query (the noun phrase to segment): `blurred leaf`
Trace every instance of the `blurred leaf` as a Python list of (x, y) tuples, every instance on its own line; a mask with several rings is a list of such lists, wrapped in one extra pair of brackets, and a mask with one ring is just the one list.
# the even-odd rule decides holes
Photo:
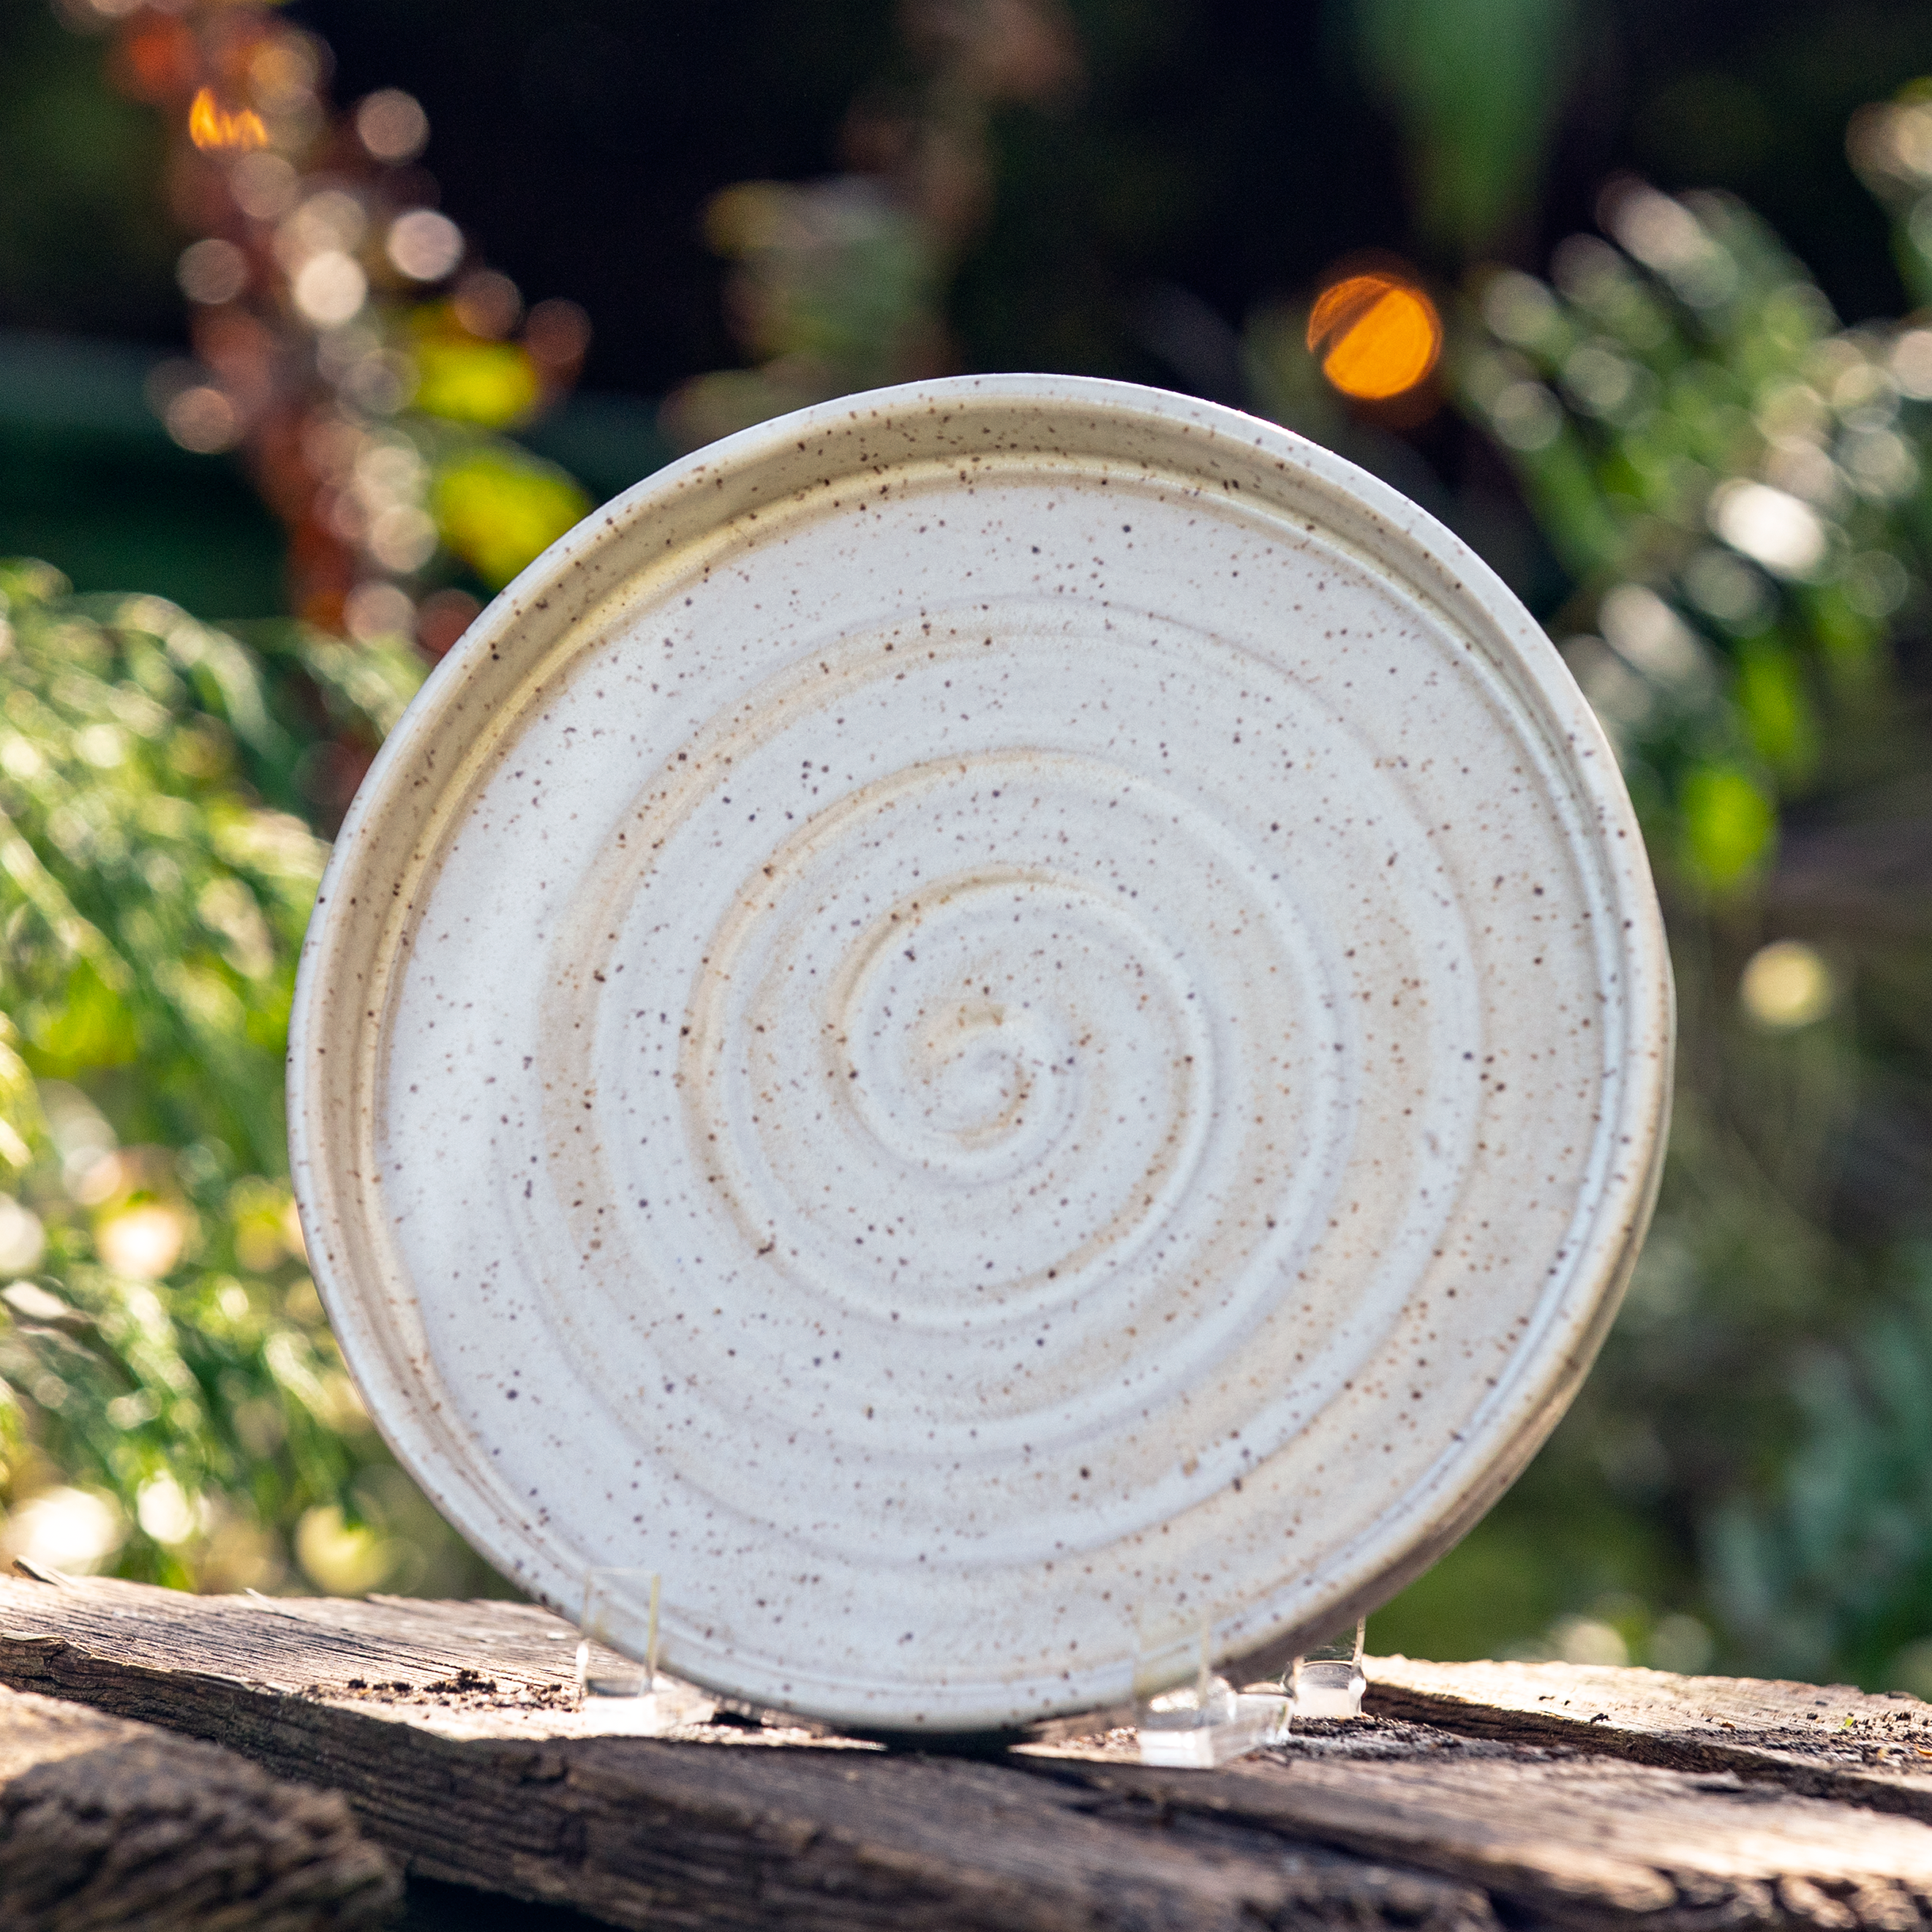
[(1748, 773), (1733, 768), (1702, 765), (1690, 770), (1684, 780), (1680, 802), (1688, 857), (1697, 872), (1712, 886), (1724, 890), (1741, 884), (1762, 867), (1773, 848), (1777, 817), (1772, 802)]
[(438, 467), (432, 487), (431, 504), (444, 541), (492, 589), (500, 589), (543, 550), (588, 514), (592, 505), (566, 473), (507, 445), (476, 448), (453, 456)]
[(1467, 256), (1481, 250), (1534, 202), (1544, 156), (1576, 55), (1580, 8), (1574, 0), (1348, 0), (1354, 38), (1365, 71), (1396, 111), (1407, 140), (1420, 227), (1427, 238)]
[(1786, 782), (1800, 786), (1816, 770), (1820, 750), (1816, 724), (1797, 655), (1777, 638), (1760, 638), (1739, 645), (1737, 700), (1750, 742), (1764, 763)]
[(534, 413), (543, 395), (541, 377), (527, 351), (518, 344), (478, 340), (458, 332), (440, 333), (425, 331), (417, 336), (412, 352), (418, 376), (412, 406), (430, 416), (497, 430), (520, 423)]

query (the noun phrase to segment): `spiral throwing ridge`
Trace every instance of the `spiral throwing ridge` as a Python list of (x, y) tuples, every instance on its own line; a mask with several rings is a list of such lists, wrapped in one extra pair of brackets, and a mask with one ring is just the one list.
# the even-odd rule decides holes
[[(398, 751), (360, 829), (366, 892), (383, 864), (404, 878), (359, 941), (376, 1041), (360, 1107), (365, 1234), (321, 1271), (378, 1413), (459, 1520), (565, 1608), (586, 1564), (660, 1571), (670, 1667), (758, 1700), (890, 1726), (996, 1724), (1118, 1700), (1148, 1642), (1204, 1623), (1219, 1654), (1262, 1654), (1369, 1597), (1460, 1522), (1534, 1446), (1595, 1344), (1648, 1207), (1669, 995), (1616, 773), (1551, 654), (1424, 518), (1352, 515), (1344, 466), (1226, 412), (1099, 386), (1016, 378), (830, 406), (688, 465), (513, 592), (442, 680), (441, 744), (471, 680), (467, 760)], [(433, 767), (442, 815), (377, 851), (380, 800)]]

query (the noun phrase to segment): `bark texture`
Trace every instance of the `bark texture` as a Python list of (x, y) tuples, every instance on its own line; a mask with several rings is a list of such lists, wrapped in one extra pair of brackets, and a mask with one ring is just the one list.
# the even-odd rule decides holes
[(362, 1838), (347, 1805), (339, 1796), (278, 1780), (230, 1750), (41, 1696), (0, 1690), (0, 1924), (9, 1932), (362, 1932), (387, 1920), (402, 1888), (394, 1862)]
[(944, 1932), (1252, 1932), (1256, 1927), (1400, 1927), (1468, 1932), (1526, 1925), (1682, 1932), (1932, 1930), (1932, 1713), (1911, 1699), (1626, 1671), (1371, 1660), (1369, 1716), (1310, 1726), (1286, 1747), (1209, 1773), (1144, 1768), (1122, 1732), (969, 1756), (897, 1750), (724, 1710), (663, 1738), (597, 1736), (570, 1687), (574, 1632), (542, 1610), (511, 1604), (190, 1598), (130, 1584), (0, 1580), (0, 1681), (221, 1741), (274, 1774), (340, 1790), (367, 1833), (426, 1876), (580, 1909), (620, 1927)]

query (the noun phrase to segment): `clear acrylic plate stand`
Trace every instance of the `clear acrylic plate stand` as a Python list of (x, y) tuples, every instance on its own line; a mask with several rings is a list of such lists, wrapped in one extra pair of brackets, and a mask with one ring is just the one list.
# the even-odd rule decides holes
[(1210, 1668), (1209, 1626), (1204, 1620), (1189, 1632), (1150, 1640), (1144, 1628), (1139, 1634), (1134, 1687), (1136, 1735), (1142, 1764), (1168, 1768), (1209, 1768), (1286, 1739), (1294, 1718), (1352, 1718), (1358, 1715), (1365, 1680), (1361, 1666), (1366, 1622), (1358, 1622), (1352, 1632), (1295, 1658), (1281, 1682), (1237, 1690)]
[(649, 1736), (707, 1720), (714, 1713), (715, 1702), (692, 1687), (661, 1673), (658, 1668), (662, 1580), (659, 1573), (641, 1568), (593, 1568), (587, 1571), (575, 1662), (585, 1729), (600, 1733)]
[(1360, 1620), (1352, 1630), (1295, 1658), (1284, 1680), (1292, 1716), (1304, 1718), (1352, 1718), (1359, 1715), (1366, 1682), (1362, 1665), (1365, 1641), (1365, 1620)]
[(1279, 1686), (1238, 1693), (1210, 1666), (1210, 1629), (1206, 1620), (1184, 1634), (1150, 1640), (1141, 1631), (1135, 1673), (1135, 1723), (1141, 1762), (1167, 1768), (1210, 1768), (1279, 1741), (1287, 1735), (1291, 1708), (1286, 1692)]

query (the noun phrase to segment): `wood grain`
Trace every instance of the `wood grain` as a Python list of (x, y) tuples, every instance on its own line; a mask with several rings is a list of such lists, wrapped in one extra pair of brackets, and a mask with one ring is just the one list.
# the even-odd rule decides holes
[(1664, 1928), (1701, 1924), (1714, 1914), (1728, 1926), (1780, 1926), (1794, 1917), (1822, 1926), (1918, 1925), (1932, 1910), (1932, 1840), (1922, 1823), (1750, 1786), (1730, 1774), (1689, 1774), (1522, 1747), (1478, 1746), (1462, 1752), (1336, 1762), (1260, 1754), (1212, 1774), (1210, 1790), (1176, 1790), (1177, 1774), (1121, 1766), (1092, 1775), (1092, 1783), (1170, 1804), (1210, 1804), (1227, 1821), (1268, 1828), (1478, 1883), (1497, 1901), (1558, 1925), (1590, 1928), (1634, 1923)]
[(555, 1702), (575, 1633), (540, 1612), (506, 1605), (281, 1604), (188, 1598), (125, 1584), (44, 1585), (0, 1581), (0, 1678), (219, 1738), (272, 1771), (340, 1788), (369, 1831), (426, 1876), (573, 1906), (624, 1927), (970, 1928), (976, 1932), (1060, 1932), (1060, 1928), (1242, 1928), (1277, 1924), (1401, 1924), (1444, 1932), (1495, 1927), (1486, 1894), (1439, 1876), (1373, 1868), (1323, 1848), (1231, 1829), (1210, 1817), (1109, 1819), (1107, 1800), (1078, 1784), (997, 1763), (889, 1754), (876, 1746), (745, 1726), (695, 1726), (678, 1742), (590, 1736), (578, 1711)]
[(402, 1889), (392, 1861), (362, 1838), (343, 1799), (303, 1784), (279, 1783), (242, 1758), (218, 1747), (45, 1697), (0, 1689), (0, 1924), (13, 1932), (373, 1932), (387, 1921)]
[(1648, 1670), (1549, 1663), (1432, 1663), (1395, 1657), (1368, 1660), (1366, 1708), (1382, 1716), (1443, 1726), (1468, 1735), (1560, 1744), (1648, 1763), (1733, 1772), (1742, 1778), (1932, 1821), (1932, 1708), (1906, 1694), (1870, 1694), (1846, 1686), (1676, 1675)]
[[(692, 1724), (664, 1739), (593, 1736), (569, 1685), (574, 1632), (529, 1606), (190, 1598), (130, 1585), (0, 1580), (0, 1680), (223, 1740), (275, 1774), (340, 1788), (369, 1832), (425, 1875), (577, 1907), (622, 1927), (998, 1928), (1010, 1932), (1322, 1924), (1490, 1930), (1505, 1923), (1684, 1932), (1806, 1925), (1822, 1932), (1902, 1932), (1932, 1923), (1932, 1825), (1873, 1795), (1913, 1788), (1888, 1766), (1820, 1757), (1796, 1688), (1738, 1685), (1694, 1694), (1652, 1672), (1606, 1672), (1588, 1684), (1556, 1678), (1481, 1678), (1469, 1673), (1518, 1666), (1372, 1665), (1376, 1716), (1306, 1728), (1285, 1748), (1208, 1774), (1144, 1769), (1120, 1735), (967, 1757), (908, 1753), (744, 1718)], [(1916, 1736), (1922, 1706), (1830, 1691), (1830, 1715)], [(1428, 1722), (1390, 1709), (1401, 1698), (1432, 1700)], [(1746, 1708), (1756, 1714), (1747, 1744), (1722, 1728)], [(1820, 1797), (1803, 1781), (1828, 1772), (1844, 1791)], [(1700, 1754), (1749, 1750), (1744, 1768)]]

